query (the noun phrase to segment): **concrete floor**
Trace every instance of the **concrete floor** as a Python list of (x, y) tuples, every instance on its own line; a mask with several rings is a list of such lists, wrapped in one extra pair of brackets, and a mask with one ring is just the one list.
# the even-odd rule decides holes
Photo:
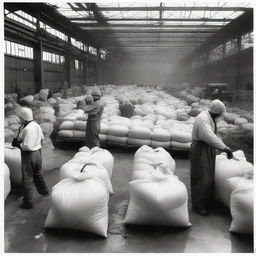
[[(92, 253), (131, 253), (135, 252), (140, 253), (229, 253), (253, 253), (253, 237), (251, 236), (233, 234), (228, 231), (231, 220), (228, 210), (221, 207), (216, 208), (208, 217), (202, 217), (196, 214), (191, 211), (191, 205), (189, 199), (189, 207), (190, 221), (193, 225), (189, 228), (154, 227), (142, 226), (126, 226), (122, 224), (127, 208), (129, 197), (129, 191), (128, 182), (132, 171), (134, 150), (122, 150), (113, 148), (109, 149), (115, 159), (114, 169), (112, 178), (112, 182), (115, 194), (110, 198), (109, 209), (109, 221), (108, 238), (105, 239), (89, 233), (66, 230), (45, 230), (43, 227), (50, 205), (50, 197), (41, 197), (35, 191), (35, 207), (31, 210), (22, 210), (18, 208), (18, 200), (20, 196), (17, 188), (10, 194), (5, 202), (5, 252), (20, 253), (60, 252), (67, 253), (77, 252)], [(60, 166), (74, 155), (77, 151), (77, 146), (72, 149), (67, 149), (63, 150), (59, 148), (55, 149), (53, 155), (45, 157), (54, 162), (54, 166)], [(188, 159), (175, 159), (177, 167), (177, 174), (182, 182), (186, 183), (190, 196), (189, 171), (189, 163)], [(57, 183), (58, 177), (58, 169), (45, 173), (45, 178), (50, 188)]]

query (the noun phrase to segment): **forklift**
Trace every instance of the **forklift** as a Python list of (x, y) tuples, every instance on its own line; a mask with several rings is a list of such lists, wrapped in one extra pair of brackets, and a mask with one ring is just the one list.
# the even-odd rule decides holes
[(227, 83), (208, 83), (206, 87), (205, 86), (204, 98), (206, 99), (215, 100), (213, 99), (218, 99), (222, 101), (227, 101), (231, 102), (232, 100), (232, 92), (230, 91), (228, 91), (228, 87)]

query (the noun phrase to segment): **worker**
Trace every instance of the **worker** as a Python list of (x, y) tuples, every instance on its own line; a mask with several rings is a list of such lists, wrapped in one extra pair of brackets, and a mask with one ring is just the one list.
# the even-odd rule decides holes
[(33, 114), (31, 109), (26, 107), (20, 107), (15, 111), (21, 120), (22, 124), (21, 131), (17, 138), (14, 139), (12, 145), (18, 147), (21, 151), (22, 173), (23, 197), (23, 203), (19, 207), (23, 209), (28, 209), (33, 208), (32, 188), (33, 180), (38, 192), (39, 193), (44, 196), (48, 196), (49, 194), (47, 186), (41, 173), (42, 162), (41, 149), (41, 143), (44, 138), (43, 133), (41, 128), (33, 119)]
[(217, 99), (211, 102), (209, 110), (204, 111), (199, 114), (196, 118), (193, 128), (192, 134), (191, 157), (191, 188), (192, 206), (194, 211), (203, 216), (207, 216), (209, 208), (213, 199), (214, 191), (215, 157), (216, 159), (216, 149), (223, 151), (227, 153), (228, 158), (232, 158), (233, 155), (229, 147), (225, 145), (221, 138), (216, 135), (217, 131), (216, 120), (218, 120), (226, 110), (224, 103)]
[(86, 102), (86, 106), (85, 106), (80, 109), (83, 109), (85, 113), (88, 113), (88, 116), (86, 128), (85, 144), (88, 148), (99, 147), (100, 147), (100, 141), (99, 137), (100, 129), (100, 121), (104, 108), (104, 102), (100, 100), (101, 98), (101, 94), (99, 90), (95, 88), (92, 92), (92, 96), (87, 96), (85, 100)]

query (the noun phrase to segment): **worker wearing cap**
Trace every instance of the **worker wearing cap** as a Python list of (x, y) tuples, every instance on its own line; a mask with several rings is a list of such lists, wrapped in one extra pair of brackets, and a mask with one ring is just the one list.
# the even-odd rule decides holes
[(13, 145), (21, 149), (22, 171), (23, 198), (23, 202), (19, 207), (25, 209), (33, 208), (32, 188), (33, 180), (38, 192), (43, 195), (49, 195), (48, 189), (41, 173), (42, 162), (41, 149), (41, 143), (44, 138), (43, 133), (41, 128), (33, 119), (33, 114), (31, 108), (24, 107), (16, 109), (16, 113), (22, 121), (22, 129), (20, 135), (13, 141)]
[(87, 112), (88, 114), (87, 124), (86, 127), (85, 146), (89, 147), (90, 148), (97, 147), (95, 146), (100, 147), (100, 141), (99, 137), (100, 129), (100, 121), (104, 108), (104, 102), (101, 101), (101, 94), (99, 90), (98, 89), (94, 89), (91, 96), (88, 96), (85, 98), (86, 106), (82, 108), (86, 114)]
[(208, 211), (210, 204), (213, 200), (215, 167), (216, 149), (226, 152), (228, 156), (228, 158), (232, 158), (233, 156), (230, 148), (225, 145), (221, 138), (216, 135), (217, 131), (216, 120), (219, 119), (226, 110), (225, 105), (219, 100), (217, 99), (212, 101), (210, 105), (210, 109), (202, 112), (197, 116), (193, 128), (192, 135), (191, 158), (191, 186), (192, 206), (194, 211), (204, 216), (208, 215)]

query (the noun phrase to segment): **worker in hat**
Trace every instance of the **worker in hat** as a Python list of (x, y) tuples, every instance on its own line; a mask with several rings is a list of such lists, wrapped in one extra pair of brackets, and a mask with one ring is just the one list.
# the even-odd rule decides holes
[(191, 157), (191, 190), (192, 204), (193, 210), (203, 216), (207, 216), (210, 204), (213, 200), (215, 167), (216, 149), (223, 151), (227, 153), (228, 158), (232, 158), (233, 155), (229, 147), (225, 145), (221, 138), (217, 136), (217, 131), (216, 120), (218, 120), (226, 110), (225, 105), (220, 100), (216, 99), (211, 102), (209, 110), (204, 111), (199, 114), (196, 118), (193, 128), (192, 134)]
[(101, 94), (99, 90), (97, 89), (93, 89), (92, 91), (92, 95), (90, 95), (85, 98), (86, 106), (82, 108), (81, 108), (84, 112), (88, 114), (88, 116), (86, 128), (85, 145), (89, 148), (98, 147), (100, 147), (100, 141), (99, 137), (100, 129), (100, 121), (104, 108), (104, 103), (101, 99)]
[(44, 138), (43, 133), (41, 128), (33, 119), (33, 114), (31, 109), (26, 107), (22, 107), (16, 108), (16, 113), (21, 120), (22, 124), (20, 131), (17, 137), (13, 141), (12, 145), (16, 147), (20, 148), (21, 152), (22, 168), (22, 174), (23, 196), (23, 202), (20, 206), (20, 208), (27, 209), (33, 208), (33, 204), (32, 191), (33, 181), (39, 193), (45, 196), (49, 195), (48, 189), (43, 177), (41, 173), (42, 162), (41, 149), (41, 143)]

